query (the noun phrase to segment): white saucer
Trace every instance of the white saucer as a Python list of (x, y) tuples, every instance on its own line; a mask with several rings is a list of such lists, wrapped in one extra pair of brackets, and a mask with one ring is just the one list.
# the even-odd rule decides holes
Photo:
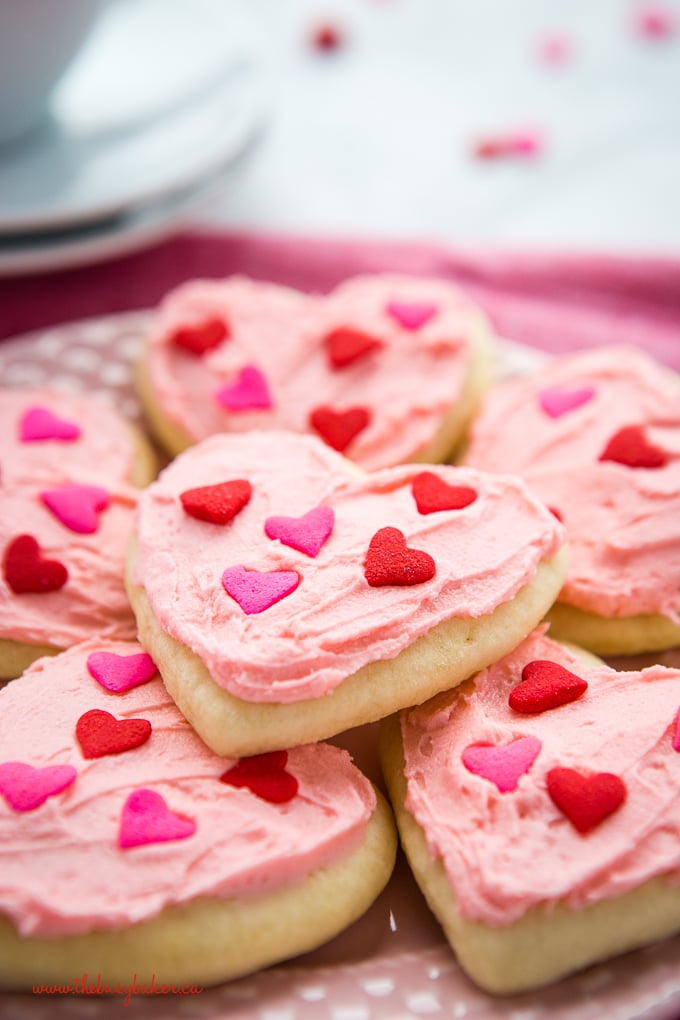
[(96, 263), (129, 254), (165, 239), (191, 223), (197, 215), (205, 211), (217, 195), (223, 196), (241, 162), (257, 139), (256, 125), (252, 125), (247, 135), (242, 136), (231, 160), (221, 173), (201, 182), (200, 186), (192, 188), (103, 222), (73, 230), (43, 234), (29, 234), (9, 240), (0, 237), (0, 278), (34, 274), (46, 271), (67, 269)]
[[(257, 61), (247, 26), (231, 0), (117, 0), (107, 4), (90, 40), (55, 94), (50, 121), (21, 142), (0, 150), (0, 247), (6, 238), (91, 224), (181, 193), (218, 172), (244, 143), (244, 91), (257, 73)], [(0, 263), (7, 262), (8, 252), (1, 252)], [(246, 119), (253, 120), (254, 110), (245, 111)]]

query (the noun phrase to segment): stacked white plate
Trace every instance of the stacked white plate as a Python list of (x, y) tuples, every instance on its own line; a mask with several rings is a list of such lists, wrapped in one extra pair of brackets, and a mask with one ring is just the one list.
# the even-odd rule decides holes
[(224, 187), (262, 130), (267, 105), (256, 47), (235, 6), (224, 0), (109, 0), (88, 42), (55, 93), (48, 121), (21, 141), (0, 148), (0, 275), (9, 276), (93, 262), (134, 250), (170, 234)]

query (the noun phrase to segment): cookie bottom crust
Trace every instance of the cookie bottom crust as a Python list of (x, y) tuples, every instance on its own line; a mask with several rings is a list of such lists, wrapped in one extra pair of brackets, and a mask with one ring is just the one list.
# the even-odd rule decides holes
[(0, 686), (10, 680), (18, 678), (32, 663), (43, 656), (54, 655), (58, 654), (62, 649), (45, 644), (29, 644), (6, 638), (0, 638)]
[(550, 624), (550, 636), (558, 641), (573, 642), (599, 655), (629, 655), (663, 651), (680, 646), (680, 622), (676, 623), (664, 616), (652, 614), (644, 614), (626, 617), (603, 617), (563, 602), (556, 602), (545, 617)]

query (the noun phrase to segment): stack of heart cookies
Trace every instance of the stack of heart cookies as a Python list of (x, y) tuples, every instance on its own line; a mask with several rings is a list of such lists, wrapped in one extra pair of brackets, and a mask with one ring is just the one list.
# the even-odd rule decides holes
[(148, 483), (156, 473), (156, 458), (147, 439), (127, 422), (111, 404), (91, 395), (32, 389), (4, 390), (0, 393), (0, 545), (2, 552), (2, 579), (0, 583), (0, 682), (17, 677), (35, 658), (61, 650), (89, 637), (134, 638), (136, 627), (123, 582), (125, 557), (134, 516), (138, 488)]
[[(657, 665), (618, 672), (591, 654), (659, 649), (678, 644), (677, 523), (678, 381), (634, 352), (604, 351), (557, 361), (529, 377), (489, 386), (493, 344), (485, 318), (460, 292), (441, 281), (386, 275), (349, 280), (325, 297), (241, 278), (187, 283), (162, 301), (146, 336), (135, 375), (150, 427), (170, 462), (132, 498), (118, 577), (132, 634), (105, 628), (47, 642), (53, 658), (41, 658), (0, 694), (1, 982), (10, 988), (63, 979), (85, 967), (120, 985), (133, 972), (171, 983), (216, 983), (313, 948), (361, 916), (387, 883), (394, 864), (398, 831), (411, 868), (463, 967), (482, 987), (496, 994), (538, 987), (587, 964), (680, 930), (676, 822), (680, 784), (680, 671)], [(44, 531), (32, 525), (4, 543), (2, 596), (9, 606), (48, 607), (62, 565), (74, 590), (99, 583), (99, 566), (77, 570)], [(109, 477), (42, 479), (28, 502), (62, 529), (101, 546), (113, 488)], [(378, 719), (387, 800), (332, 738)], [(64, 433), (77, 416), (45, 396), (27, 408), (49, 418), (51, 449), (76, 450)], [(61, 631), (47, 621), (29, 632), (36, 647)], [(25, 453), (25, 406), (12, 429)], [(3, 488), (14, 471), (12, 454), (1, 454)], [(591, 650), (557, 644), (555, 634)]]

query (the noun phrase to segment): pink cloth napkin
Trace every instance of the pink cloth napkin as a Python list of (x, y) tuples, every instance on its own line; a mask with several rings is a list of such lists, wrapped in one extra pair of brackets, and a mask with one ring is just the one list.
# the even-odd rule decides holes
[(361, 272), (396, 271), (443, 277), (459, 283), (487, 311), (499, 334), (551, 353), (614, 343), (631, 343), (641, 347), (680, 372), (680, 258), (646, 258), (463, 250), (427, 243), (318, 238), (251, 234), (191, 232), (138, 253), (108, 263), (36, 276), (0, 280), (0, 339), (67, 321), (153, 306), (170, 288), (193, 277), (218, 277), (238, 273), (286, 284), (308, 291), (327, 291), (343, 278)]

